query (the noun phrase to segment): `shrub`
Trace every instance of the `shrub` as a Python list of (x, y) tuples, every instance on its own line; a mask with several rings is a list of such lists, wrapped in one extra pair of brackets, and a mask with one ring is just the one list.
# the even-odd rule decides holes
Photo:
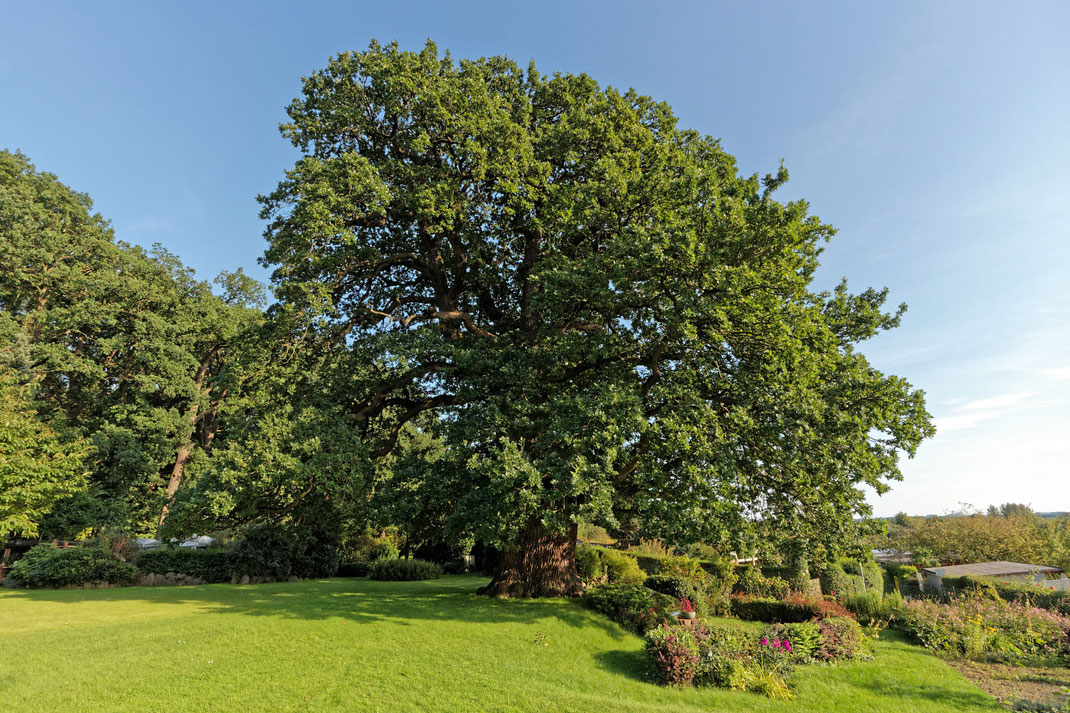
[(625, 585), (641, 585), (646, 578), (646, 574), (639, 568), (636, 559), (616, 550), (604, 549), (601, 553), (601, 558), (604, 565), (608, 582), (612, 584)]
[(22, 586), (33, 588), (42, 587), (57, 587), (69, 585), (79, 585), (89, 582), (103, 581), (113, 584), (131, 584), (137, 575), (135, 567), (120, 560), (106, 548), (99, 546), (89, 546), (60, 549), (50, 544), (41, 544), (32, 548), (13, 565), (9, 576)]
[(700, 671), (702, 660), (701, 642), (706, 638), (705, 628), (700, 624), (690, 627), (675, 626), (663, 624), (647, 633), (645, 649), (648, 659), (653, 666), (655, 675), (663, 684), (673, 686), (691, 686)]
[(582, 601), (589, 607), (605, 615), (629, 629), (641, 634), (673, 619), (671, 612), (676, 610), (677, 602), (673, 597), (657, 592), (642, 586), (605, 584), (589, 589), (583, 596)]
[(442, 570), (444, 574), (463, 574), (469, 572), (469, 564), (467, 560), (461, 559), (454, 559), (442, 563)]
[(833, 617), (822, 620), (818, 625), (820, 633), (821, 643), (812, 655), (816, 659), (829, 662), (860, 657), (864, 652), (865, 638), (857, 621), (846, 617)]
[(906, 601), (897, 592), (885, 595), (876, 592), (870, 591), (862, 594), (852, 595), (843, 599), (843, 605), (852, 612), (861, 625), (879, 630), (902, 619)]
[(782, 641), (756, 640), (746, 634), (733, 629), (719, 627), (708, 629), (700, 623), (689, 628), (665, 624), (647, 633), (645, 650), (655, 675), (662, 683), (675, 686), (710, 685), (739, 690), (751, 690), (776, 698), (791, 698), (791, 693), (783, 677), (791, 671), (790, 646)]
[(395, 559), (391, 560), (381, 560), (372, 564), (369, 573), (370, 579), (385, 581), (411, 581), (436, 579), (441, 576), (442, 570), (439, 565), (419, 559)]
[(969, 594), (991, 599), (998, 598), (1006, 601), (1024, 604), (1070, 616), (1070, 590), (1056, 590), (1045, 586), (1043, 582), (1036, 583), (1006, 580), (990, 579), (973, 576), (943, 578), (943, 586), (945, 593), (964, 595)]
[(815, 622), (802, 622), (787, 624), (774, 624), (764, 632), (763, 638), (771, 641), (786, 640), (791, 644), (790, 652), (793, 657), (800, 660), (807, 660), (813, 658), (815, 653), (821, 645), (821, 636), (819, 624)]
[(337, 576), (344, 577), (364, 577), (368, 576), (372, 563), (368, 562), (352, 562), (340, 564), (337, 572)]
[(347, 539), (342, 552), (347, 562), (370, 562), (382, 559), (393, 559), (399, 557), (399, 537), (396, 528), (389, 528), (377, 534), (377, 533), (369, 529), (352, 534)]
[(823, 594), (839, 598), (863, 593), (867, 591), (882, 592), (884, 587), (883, 572), (879, 566), (872, 562), (865, 563), (860, 567), (858, 562), (851, 560), (840, 560), (842, 561), (828, 563), (823, 566), (820, 573), (820, 581)]
[(684, 556), (680, 557), (667, 557), (662, 560), (658, 574), (663, 576), (676, 577), (704, 586), (710, 581), (710, 575), (703, 567), (699, 560), (689, 557)]
[(602, 548), (584, 544), (578, 544), (575, 551), (575, 564), (581, 581), (589, 585), (603, 581), (605, 574), (605, 566), (602, 559), (601, 552)]
[(302, 577), (330, 577), (336, 573), (339, 565), (339, 549), (336, 544), (320, 541), (305, 532), (289, 526), (269, 523), (250, 526), (239, 534), (231, 548), (232, 571), (239, 575), (259, 576), (284, 579), (291, 575)]
[(232, 566), (229, 552), (222, 548), (196, 549), (173, 547), (164, 547), (154, 550), (143, 551), (137, 555), (135, 562), (137, 569), (146, 574), (164, 574), (172, 572), (193, 576), (208, 582), (223, 582), (229, 580), (231, 576)]
[(692, 602), (698, 615), (707, 617), (710, 613), (710, 608), (708, 604), (706, 591), (688, 579), (677, 576), (661, 575), (651, 575), (645, 580), (644, 585), (653, 590), (667, 595), (677, 600), (685, 598)]
[(374, 562), (378, 561), (395, 559), (399, 558), (400, 554), (398, 547), (391, 541), (383, 540), (374, 543), (369, 547), (366, 561)]

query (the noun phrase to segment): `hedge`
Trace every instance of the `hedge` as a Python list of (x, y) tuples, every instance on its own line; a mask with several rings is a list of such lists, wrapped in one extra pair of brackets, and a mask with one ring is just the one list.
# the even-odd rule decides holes
[(731, 613), (737, 618), (748, 621), (760, 621), (768, 623), (797, 623), (834, 617), (844, 617), (853, 618), (853, 614), (840, 603), (829, 599), (793, 594), (784, 599), (762, 598), (733, 595), (731, 599)]
[(412, 581), (436, 579), (442, 575), (442, 568), (437, 564), (418, 559), (400, 559), (380, 560), (372, 564), (369, 573), (369, 577), (374, 580), (389, 581)]
[(882, 593), (884, 589), (884, 576), (881, 567), (874, 562), (868, 562), (862, 563), (861, 568), (857, 561), (849, 560), (827, 563), (822, 566), (819, 577), (822, 591), (825, 595), (840, 597), (862, 594), (868, 591)]
[(370, 569), (373, 563), (365, 561), (351, 562), (340, 564), (337, 572), (337, 576), (342, 577), (365, 577), (369, 575)]
[(229, 552), (223, 548), (201, 549), (194, 549), (174, 547), (165, 547), (160, 549), (144, 551), (137, 556), (135, 563), (138, 569), (144, 574), (163, 574), (173, 572), (199, 578), (209, 583), (225, 582), (231, 578), (232, 564)]
[(133, 583), (137, 573), (134, 567), (118, 559), (107, 549), (101, 546), (90, 546), (67, 548), (58, 548), (50, 544), (40, 544), (32, 548), (12, 566), (10, 577), (21, 586), (33, 588), (44, 587), (58, 587), (102, 581), (115, 585)]

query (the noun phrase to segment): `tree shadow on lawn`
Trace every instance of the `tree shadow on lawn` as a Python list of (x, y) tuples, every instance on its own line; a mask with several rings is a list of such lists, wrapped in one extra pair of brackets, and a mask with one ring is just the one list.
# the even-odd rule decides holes
[(453, 621), (494, 624), (511, 623), (531, 623), (540, 619), (552, 618), (574, 627), (598, 627), (615, 639), (623, 639), (630, 635), (617, 625), (582, 607), (578, 601), (558, 599), (492, 599), (475, 594), (475, 590), (487, 582), (486, 578), (469, 575), (454, 575), (431, 581), (409, 582), (382, 582), (359, 578), (338, 578), (297, 582), (248, 585), (227, 584), (161, 587), (130, 587), (95, 590), (12, 590), (8, 596), (61, 603), (137, 601), (165, 605), (184, 604), (199, 605), (209, 612), (252, 616), (315, 620), (335, 617), (363, 623), (390, 622), (395, 625), (410, 626), (422, 621)]

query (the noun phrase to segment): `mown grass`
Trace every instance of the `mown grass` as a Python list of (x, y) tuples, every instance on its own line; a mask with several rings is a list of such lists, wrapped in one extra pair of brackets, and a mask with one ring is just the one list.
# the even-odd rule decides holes
[(261, 711), (565, 711), (606, 713), (610, 711), (962, 711), (999, 710), (994, 701), (933, 655), (895, 639), (876, 643), (876, 661), (832, 667), (803, 667), (796, 676), (797, 700), (777, 703), (752, 694), (707, 689), (673, 690), (647, 681), (639, 640), (604, 618), (566, 600), (500, 601), (475, 596), (481, 578), (457, 575), (432, 582), (400, 583), (345, 579), (247, 586), (222, 585), (71, 591), (0, 591), (0, 686), (5, 710), (22, 712), (211, 711), (250, 713)]

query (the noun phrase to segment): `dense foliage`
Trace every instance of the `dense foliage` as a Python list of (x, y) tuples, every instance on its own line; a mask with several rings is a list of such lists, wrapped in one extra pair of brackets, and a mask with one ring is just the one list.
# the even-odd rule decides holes
[(50, 544), (41, 544), (32, 548), (13, 565), (10, 575), (20, 586), (33, 588), (42, 587), (59, 587), (69, 585), (79, 585), (101, 581), (111, 584), (129, 584), (133, 582), (137, 573), (135, 567), (120, 560), (107, 549), (101, 546), (85, 547), (59, 548)]
[(209, 583), (215, 583), (227, 581), (231, 578), (233, 570), (233, 562), (229, 551), (223, 548), (198, 549), (174, 547), (165, 547), (139, 553), (134, 562), (140, 573), (147, 574), (165, 574), (169, 572), (188, 575)]
[(672, 597), (652, 590), (643, 586), (604, 584), (587, 590), (584, 594), (582, 600), (586, 605), (635, 632), (641, 634), (672, 619), (672, 612), (678, 610), (678, 600)]
[(942, 585), (944, 592), (953, 595), (974, 596), (981, 590), (990, 590), (994, 596), (1008, 602), (1016, 602), (1054, 611), (1066, 616), (1070, 616), (1070, 590), (1058, 590), (1045, 586), (1043, 582), (1036, 583), (968, 576), (962, 577), (942, 577)]
[(303, 577), (330, 577), (336, 573), (339, 565), (339, 553), (338, 546), (325, 537), (317, 537), (315, 532), (307, 528), (263, 523), (247, 527), (235, 540), (230, 547), (231, 568), (235, 574), (282, 579), (292, 576)]
[(419, 54), (373, 44), (367, 52), (342, 54), (306, 79), (282, 132), (304, 154), (263, 203), (275, 290), (282, 303), (308, 318), (301, 333), (346, 352), (344, 417), (363, 437), (372, 460), (390, 456), (416, 426), (442, 440), (445, 449), (422, 450), (436, 465), (387, 472), (384, 489), (399, 493), (452, 539), (475, 538), (506, 550), (492, 592), (526, 595), (573, 592), (580, 586), (571, 558), (577, 520), (683, 542), (739, 540), (755, 522), (771, 522), (835, 549), (856, 531), (854, 516), (867, 513), (862, 485), (882, 491), (899, 476), (898, 459), (932, 432), (920, 391), (871, 367), (854, 345), (898, 324), (902, 310), (883, 312), (886, 290), (811, 292), (820, 246), (835, 231), (808, 214), (805, 202), (778, 203), (771, 194), (788, 179), (785, 169), (765, 178), (739, 176), (734, 159), (713, 139), (679, 128), (669, 107), (637, 93), (604, 89), (586, 75), (543, 75), (500, 57), (457, 63), (430, 44)]
[[(92, 532), (153, 532), (182, 482), (186, 467), (202, 458), (215, 445), (221, 411), (241, 390), (231, 347), (237, 334), (260, 318), (252, 305), (263, 295), (260, 287), (239, 272), (220, 276), (218, 294), (159, 246), (150, 251), (116, 241), (107, 220), (91, 212), (91, 199), (62, 185), (53, 174), (38, 172), (23, 154), (0, 151), (0, 263), (6, 268), (0, 272), (0, 382), (5, 392), (0, 410), (11, 415), (9, 383), (19, 388), (28, 405), (15, 407), (17, 430), (11, 430), (7, 416), (1, 438), (17, 438), (22, 465), (37, 475), (46, 504), (64, 494), (48, 513), (29, 499), (11, 528), (71, 539)], [(41, 425), (29, 425), (30, 414), (57, 434), (54, 444)], [(82, 470), (88, 471), (88, 488), (80, 489)], [(75, 443), (74, 432), (85, 438), (86, 449)], [(75, 457), (84, 452), (84, 466)]]
[(386, 559), (375, 562), (371, 565), (368, 575), (372, 580), (395, 581), (411, 581), (437, 579), (442, 573), (442, 568), (438, 564), (418, 559)]
[(991, 507), (987, 513), (965, 511), (946, 516), (920, 518), (900, 514), (889, 524), (887, 533), (870, 541), (872, 546), (912, 553), (914, 562), (923, 567), (987, 561), (1009, 561), (1058, 566), (1070, 571), (1070, 517), (1042, 518), (1025, 505), (1009, 503), (998, 507)]
[(39, 418), (32, 405), (26, 400), (25, 389), (19, 389), (0, 364), (0, 540), (8, 533), (29, 536), (37, 534), (40, 520), (60, 499), (80, 493), (85, 487), (84, 457), (86, 449), (84, 442), (70, 435), (65, 439)]
[(801, 622), (834, 617), (851, 617), (850, 611), (837, 601), (830, 598), (791, 593), (782, 599), (770, 598), (757, 598), (739, 595), (731, 597), (731, 613), (738, 618), (750, 621), (762, 621), (772, 623), (786, 623)]
[(857, 658), (865, 653), (865, 639), (857, 623), (853, 619), (831, 618), (820, 622), (773, 627), (757, 636), (726, 625), (708, 626), (702, 623), (690, 627), (663, 625), (646, 634), (646, 653), (657, 679), (664, 684), (673, 686), (708, 685), (759, 692), (773, 698), (792, 698), (787, 681), (796, 664), (814, 661), (832, 662)]

